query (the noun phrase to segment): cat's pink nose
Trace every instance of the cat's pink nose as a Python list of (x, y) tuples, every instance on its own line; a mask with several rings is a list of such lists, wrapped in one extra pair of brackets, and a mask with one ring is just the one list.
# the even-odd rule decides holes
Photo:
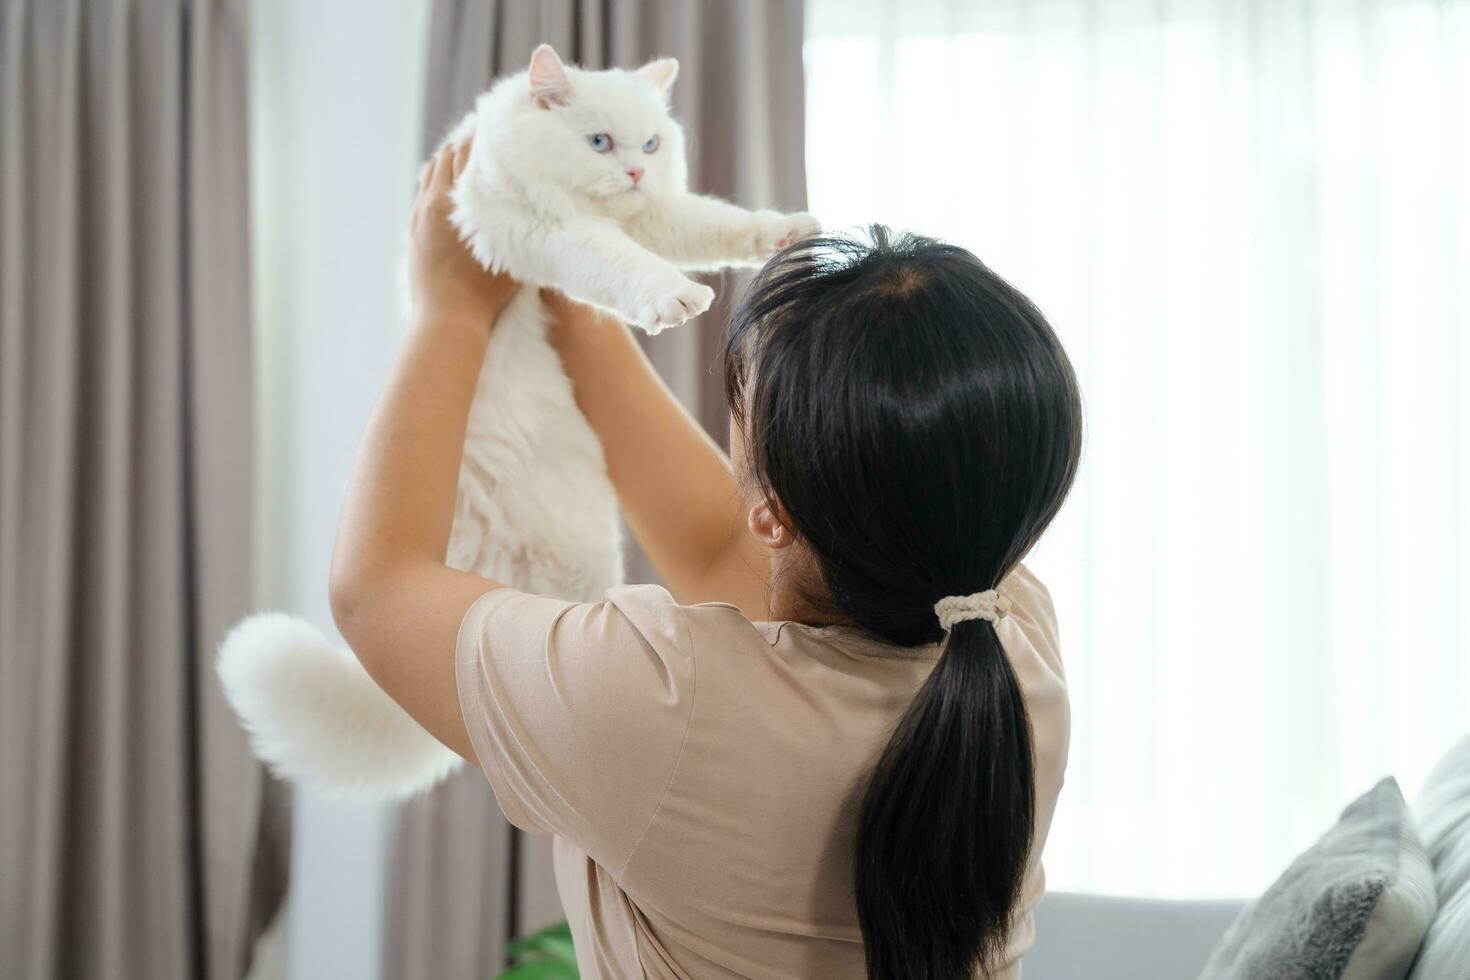
[(635, 186), (638, 184), (644, 174), (644, 168), (638, 167), (628, 168), (626, 173), (632, 180)]

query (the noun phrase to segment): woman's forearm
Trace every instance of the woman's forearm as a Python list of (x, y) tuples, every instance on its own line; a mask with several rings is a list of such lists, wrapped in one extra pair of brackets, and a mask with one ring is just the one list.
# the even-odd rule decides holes
[(628, 328), (614, 318), (547, 293), (547, 303), (553, 318), (553, 337), (573, 386), (578, 405), (601, 441), (610, 475), (629, 525), (662, 578), (681, 602), (726, 601), (736, 604), (752, 618), (766, 618), (768, 600), (761, 556), (748, 553), (752, 547), (750, 535), (744, 533), (745, 508), (728, 459), (661, 381)]

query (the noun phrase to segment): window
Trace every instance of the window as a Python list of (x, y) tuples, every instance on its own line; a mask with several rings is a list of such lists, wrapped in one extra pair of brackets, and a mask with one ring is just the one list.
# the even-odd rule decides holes
[(1073, 498), (1031, 562), (1056, 596), (1075, 714), (1068, 779), (1046, 854), (1053, 887), (1172, 896), (1258, 892), (1379, 775), (1396, 774), (1410, 800), (1430, 767), (1470, 720), (1470, 389), (1470, 4), (1463, 2), (1131, 2), (1064, 0), (975, 4), (914, 0), (809, 0), (807, 48), (809, 181), (812, 209), (831, 227), (878, 220), (963, 243), (1038, 302), (1066, 342), (1082, 379), (1088, 426), (1083, 468)]

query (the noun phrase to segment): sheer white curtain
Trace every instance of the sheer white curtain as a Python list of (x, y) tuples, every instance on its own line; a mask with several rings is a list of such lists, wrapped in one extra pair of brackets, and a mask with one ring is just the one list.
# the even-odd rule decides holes
[(1410, 797), (1437, 756), (1469, 721), (1470, 389), (1470, 3), (1426, 0), (1204, 0), (983, 2), (808, 0), (808, 154), (811, 206), (830, 226), (880, 221), (949, 238), (970, 248), (1040, 304), (1065, 340), (1082, 378), (1089, 430), (1076, 494), (1032, 562), (1056, 596), (1074, 704), (1073, 758), (1047, 857), (1053, 886), (1172, 896), (1256, 892), (1380, 774), (1395, 774)]

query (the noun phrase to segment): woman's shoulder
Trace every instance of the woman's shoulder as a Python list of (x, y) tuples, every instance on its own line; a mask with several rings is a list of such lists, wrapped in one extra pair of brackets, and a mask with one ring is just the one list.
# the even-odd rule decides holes
[(791, 660), (878, 660), (938, 657), (937, 644), (912, 649), (896, 647), (854, 626), (815, 626), (787, 620), (751, 620), (736, 604), (717, 600), (683, 605), (661, 585), (627, 585), (606, 590), (605, 598), (635, 629), (658, 642), (673, 642), (690, 661), (708, 660), (711, 653), (732, 675), (749, 678), (747, 671), (774, 671), (784, 674)]
[[(833, 632), (854, 633), (854, 628), (810, 627), (786, 621), (751, 621), (734, 603), (715, 601), (683, 605), (663, 586), (655, 584), (628, 584), (607, 589), (604, 600), (636, 625), (647, 626), (672, 635), (687, 635), (691, 629), (726, 631), (733, 636), (749, 636), (773, 643), (791, 629), (806, 633), (824, 634)], [(1033, 643), (1045, 648), (1046, 659), (1059, 659), (1058, 626), (1054, 603), (1050, 592), (1042, 580), (1026, 564), (1018, 564), (998, 588), (1013, 601), (1010, 614)]]
[(689, 647), (707, 643), (714, 639), (726, 645), (744, 640), (757, 640), (767, 636), (766, 624), (753, 622), (733, 603), (716, 601), (687, 604), (680, 603), (664, 586), (653, 584), (630, 584), (611, 588), (606, 591), (604, 601), (615, 608), (640, 632), (657, 634)]
[(1018, 565), (1000, 586), (1000, 591), (1012, 599), (1012, 605), (1000, 628), (1002, 643), (1023, 691), (1033, 732), (1033, 748), (1038, 766), (1038, 785), (1048, 787), (1052, 795), (1059, 790), (1067, 759), (1070, 736), (1070, 703), (1060, 649), (1057, 618), (1051, 594), (1040, 578), (1025, 565)]
[(650, 583), (614, 586), (606, 590), (602, 602), (616, 610), (641, 631), (650, 630), (668, 635), (672, 639), (687, 639), (688, 627), (686, 612), (687, 607), (680, 604), (664, 586)]
[(1054, 604), (1050, 591), (1038, 576), (1025, 563), (1019, 563), (999, 586), (999, 591), (1010, 599), (1012, 604), (1008, 617), (1014, 620), (1037, 653), (1060, 673), (1061, 665), (1058, 623)]

